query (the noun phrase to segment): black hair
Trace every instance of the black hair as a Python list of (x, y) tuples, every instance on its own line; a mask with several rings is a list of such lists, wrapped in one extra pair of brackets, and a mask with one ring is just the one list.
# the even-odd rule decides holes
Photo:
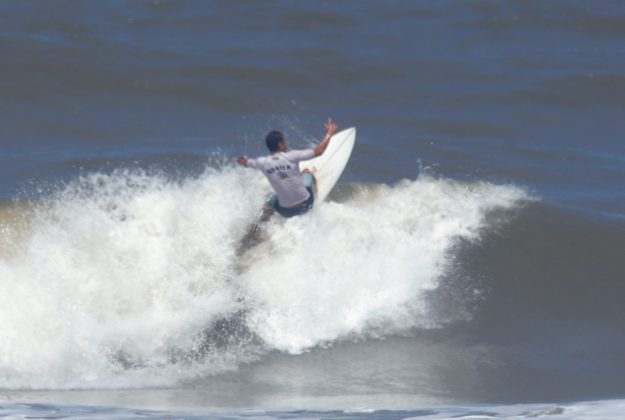
[(284, 137), (282, 133), (278, 131), (274, 130), (266, 134), (265, 141), (266, 145), (270, 152), (275, 152), (279, 150), (279, 144), (284, 142)]

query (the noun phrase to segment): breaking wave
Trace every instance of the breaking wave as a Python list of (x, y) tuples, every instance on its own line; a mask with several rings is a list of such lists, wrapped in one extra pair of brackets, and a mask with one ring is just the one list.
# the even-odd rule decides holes
[(207, 169), (201, 176), (173, 182), (164, 175), (133, 171), (86, 175), (32, 206), (0, 214), (3, 242), (0, 249), (0, 388), (56, 389), (167, 386), (230, 369), (274, 351), (297, 354), (341, 340), (380, 337), (414, 328), (437, 328), (439, 324), (427, 305), (427, 292), (436, 289), (453, 259), (453, 245), (460, 239), (477, 240), (488, 223), (487, 215), (494, 209), (514, 207), (529, 197), (520, 188), (479, 182), (465, 183), (425, 176), (391, 185), (354, 185), (344, 188), (340, 198), (320, 205), (304, 217), (271, 220), (266, 229), (266, 240), (241, 254), (240, 241), (254, 222), (269, 185), (255, 173), (227, 166), (217, 169)]

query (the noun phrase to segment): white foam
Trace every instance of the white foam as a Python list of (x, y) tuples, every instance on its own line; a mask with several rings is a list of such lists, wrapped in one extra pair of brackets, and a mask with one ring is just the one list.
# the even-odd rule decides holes
[(269, 229), (269, 240), (252, 251), (254, 255), (240, 279), (254, 303), (248, 320), (254, 331), (275, 348), (292, 353), (299, 353), (313, 346), (347, 336), (392, 333), (416, 326), (433, 327), (422, 299), (425, 291), (436, 288), (448, 261), (448, 251), (458, 238), (474, 239), (485, 222), (484, 215), (493, 208), (511, 206), (523, 197), (523, 193), (515, 188), (484, 184), (464, 185), (450, 181), (423, 178), (415, 182), (405, 181), (392, 187), (382, 186), (367, 187), (345, 202), (324, 204), (308, 216), (275, 222)]
[(24, 240), (0, 260), (0, 388), (66, 388), (170, 385), (197, 376), (235, 367), (258, 353), (248, 341), (225, 349), (215, 346), (200, 351), (202, 332), (216, 321), (244, 309), (246, 325), (266, 349), (297, 353), (344, 338), (387, 334), (415, 326), (434, 327), (423, 302), (423, 292), (437, 287), (438, 278), (444, 273), (451, 246), (458, 237), (476, 238), (489, 209), (512, 206), (525, 195), (518, 188), (480, 183), (470, 185), (426, 177), (389, 186), (365, 186), (342, 203), (326, 203), (305, 216), (286, 221), (275, 219), (268, 227), (269, 239), (239, 260), (235, 254), (240, 240), (256, 216), (268, 184), (257, 173), (229, 167), (219, 170), (208, 170), (200, 177), (175, 183), (161, 176), (142, 173), (93, 174), (73, 183), (37, 209)]

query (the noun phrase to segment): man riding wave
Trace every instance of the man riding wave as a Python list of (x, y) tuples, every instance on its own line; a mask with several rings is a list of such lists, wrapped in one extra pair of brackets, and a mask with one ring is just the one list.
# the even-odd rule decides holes
[(326, 133), (321, 142), (313, 148), (300, 150), (289, 150), (287, 141), (282, 133), (274, 130), (269, 132), (265, 138), (266, 145), (271, 153), (270, 155), (251, 159), (245, 156), (238, 157), (239, 164), (262, 171), (267, 178), (276, 194), (265, 205), (261, 220), (265, 221), (276, 211), (282, 216), (287, 218), (303, 214), (312, 208), (314, 203), (316, 179), (311, 171), (305, 170), (300, 173), (299, 168), (299, 162), (311, 159), (324, 153), (332, 136), (337, 131), (337, 125), (329, 118), (325, 125)]

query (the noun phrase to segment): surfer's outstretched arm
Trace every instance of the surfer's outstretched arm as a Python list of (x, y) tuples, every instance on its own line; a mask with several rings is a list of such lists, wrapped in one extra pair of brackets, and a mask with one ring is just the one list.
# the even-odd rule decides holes
[(315, 146), (314, 151), (314, 157), (322, 155), (325, 151), (329, 143), (330, 139), (337, 129), (337, 125), (329, 118), (325, 125), (326, 129), (326, 133), (323, 139), (319, 144)]

